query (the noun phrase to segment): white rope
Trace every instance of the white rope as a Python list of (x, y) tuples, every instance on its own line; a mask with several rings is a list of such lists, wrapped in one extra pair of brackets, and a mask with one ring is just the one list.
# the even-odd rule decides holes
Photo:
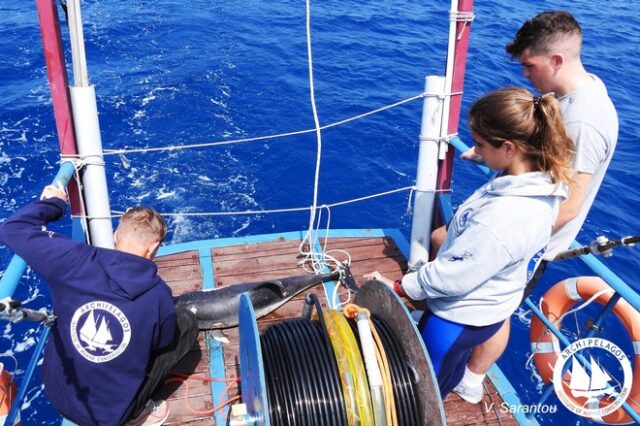
[[(299, 207), (276, 209), (254, 210), (215, 212), (177, 212), (159, 213), (163, 216), (168, 217), (197, 217), (220, 216), (247, 215), (253, 215), (283, 213), (309, 211), (313, 207)], [(412, 191), (416, 189), (413, 185), (391, 190), (352, 199), (328, 204), (323, 204), (321, 208), (330, 208), (368, 200), (371, 199), (409, 190)], [(71, 217), (78, 218), (96, 219), (115, 218), (123, 215), (125, 211), (113, 210), (111, 216), (106, 217), (74, 215)], [(450, 192), (450, 189), (442, 189), (428, 192), (440, 193)]]
[[(80, 176), (80, 170), (86, 165), (85, 161), (76, 159), (66, 155), (61, 155), (61, 164), (68, 162), (72, 164), (74, 168), (74, 174), (77, 185), (78, 192), (78, 196), (82, 212), (87, 212), (83, 192), (83, 187), (82, 182)], [(89, 230), (89, 226), (88, 221), (92, 218), (86, 215), (72, 215), (72, 219), (74, 217), (80, 218), (82, 221), (85, 232), (86, 244), (91, 245), (91, 236)]]
[[(308, 227), (306, 235), (302, 240), (299, 247), (299, 253), (314, 260), (315, 245), (311, 239), (316, 216), (320, 163), (321, 165), (322, 145), (322, 135), (315, 100), (315, 93), (313, 73), (313, 65), (311, 39), (311, 33), (310, 0), (306, 0), (306, 35), (307, 51), (310, 98), (315, 126), (316, 139), (317, 143), (316, 161), (314, 177), (313, 195)], [(308, 243), (309, 251), (305, 253), (304, 248), (305, 243)]]
[(453, 11), (454, 12), (450, 12), (450, 19), (451, 21), (462, 22), (473, 22), (475, 18), (475, 16), (473, 12), (469, 12)]
[(465, 30), (469, 25), (470, 23), (474, 21), (475, 17), (474, 12), (463, 12), (458, 11), (450, 13), (450, 21), (463, 22), (463, 26), (457, 36), (457, 41), (461, 40)]
[(573, 309), (568, 311), (555, 321), (554, 324), (556, 323), (560, 324), (564, 318), (568, 315), (576, 312), (583, 309), (587, 306), (594, 302), (597, 298), (604, 294), (609, 293), (614, 293), (614, 289), (603, 289), (595, 294), (581, 305)]
[[(133, 148), (129, 149), (125, 148), (119, 149), (105, 149), (103, 153), (104, 156), (127, 154), (132, 153), (143, 153), (165, 151), (173, 151), (211, 147), (261, 141), (271, 139), (275, 139), (306, 134), (316, 132), (317, 128), (309, 129), (269, 135), (229, 140), (182, 145), (172, 145), (161, 147)], [(373, 110), (335, 122), (321, 126), (319, 130), (324, 130), (345, 124), (354, 121), (397, 107), (414, 100), (426, 97), (443, 97), (442, 95), (433, 93), (422, 93)], [(86, 156), (77, 154), (78, 155), (65, 155), (64, 158), (83, 158)], [(462, 94), (462, 92), (454, 92), (456, 93), (445, 94), (444, 97), (458, 95)]]

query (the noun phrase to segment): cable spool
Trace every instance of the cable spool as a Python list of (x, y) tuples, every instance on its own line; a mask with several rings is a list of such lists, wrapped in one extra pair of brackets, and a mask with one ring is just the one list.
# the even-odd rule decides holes
[[(345, 396), (344, 382), (354, 385), (355, 370), (364, 368), (354, 360), (345, 363), (347, 352), (352, 352), (362, 361), (361, 346), (358, 333), (353, 331), (353, 323), (336, 311), (323, 312), (316, 296), (312, 302), (316, 306), (317, 321), (306, 318), (286, 321), (268, 327), (260, 336), (256, 346), (258, 352), (246, 351), (248, 355), (240, 359), (242, 376), (243, 367), (249, 378), (240, 377), (244, 401), (246, 384), (257, 383), (248, 395), (263, 403), (248, 411), (253, 418), (263, 420), (256, 423), (268, 425), (351, 426), (377, 425), (379, 416), (374, 423), (371, 405), (363, 404), (363, 395), (355, 391), (356, 398)], [(393, 293), (380, 282), (370, 282), (361, 287), (356, 297), (356, 303), (371, 312), (371, 321), (378, 336), (378, 345), (390, 382), (389, 388), (394, 399), (384, 402), (386, 412), (395, 409), (392, 422), (382, 420), (380, 424), (397, 424), (403, 426), (433, 425), (438, 426), (445, 424), (444, 412), (433, 372), (424, 347), (406, 309)], [(337, 335), (341, 336), (338, 345), (343, 345), (345, 336), (353, 340), (343, 353), (334, 350), (336, 345), (333, 340)], [(259, 383), (264, 383), (264, 392), (260, 391)], [(245, 352), (242, 348), (243, 338), (241, 329), (241, 353)], [(258, 380), (262, 374), (265, 382)], [(345, 358), (336, 360), (336, 356)]]
[[(354, 320), (345, 318), (339, 311), (318, 312), (319, 320), (300, 319), (287, 321), (268, 327), (260, 338), (267, 391), (269, 416), (274, 426), (297, 424), (327, 426), (374, 425), (369, 395), (363, 396), (362, 391), (368, 392), (360, 348), (360, 341)], [(421, 415), (415, 389), (419, 380), (392, 328), (381, 317), (374, 315), (371, 319), (380, 337), (390, 369), (395, 407), (399, 426), (412, 426), (421, 424)]]

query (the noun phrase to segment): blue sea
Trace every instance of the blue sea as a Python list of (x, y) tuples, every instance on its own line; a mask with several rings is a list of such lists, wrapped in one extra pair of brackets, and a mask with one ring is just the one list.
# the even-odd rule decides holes
[[(89, 77), (96, 89), (104, 149), (159, 147), (251, 138), (314, 128), (309, 91), (304, 2), (286, 0), (229, 2), (157, 0), (105, 1), (87, 0), (82, 4)], [(308, 226), (308, 212), (194, 217), (176, 213), (221, 212), (309, 207), (312, 202), (316, 152), (316, 135), (311, 134), (181, 151), (138, 153), (106, 157), (112, 209), (120, 211), (141, 202), (169, 215), (169, 242), (302, 230)], [(518, 64), (508, 59), (503, 47), (526, 19), (545, 9), (567, 9), (577, 17), (584, 29), (583, 63), (605, 81), (620, 116), (620, 134), (615, 157), (578, 240), (585, 243), (600, 235), (617, 238), (638, 233), (640, 198), (638, 162), (640, 104), (639, 7), (634, 1), (492, 1), (476, 1), (468, 59), (460, 136), (471, 145), (465, 118), (471, 102), (486, 91), (509, 85), (529, 86)], [(445, 1), (374, 0), (357, 2), (327, 1), (311, 3), (311, 27), (315, 96), (320, 123), (324, 126), (413, 96), (423, 91), (425, 75), (444, 74), (449, 6)], [(0, 220), (36, 197), (58, 170), (58, 145), (35, 3), (2, 1), (0, 11)], [(376, 115), (323, 131), (322, 161), (318, 197), (320, 204), (330, 204), (414, 184), (422, 101), (416, 100)], [(407, 213), (408, 191), (331, 209), (331, 228), (399, 228), (409, 237), (411, 218)], [(536, 373), (525, 365), (529, 356), (528, 315), (523, 309), (514, 317), (510, 346), (499, 363), (526, 404), (535, 404), (541, 389)], [(3, 324), (0, 345), (0, 358), (20, 382), (39, 333), (33, 324)], [(58, 421), (46, 400), (38, 377), (30, 384), (22, 414), (23, 425), (54, 424)], [(622, 248), (603, 262), (638, 290), (639, 248)], [(456, 161), (453, 182), (453, 203), (458, 204), (486, 179), (474, 165)], [(47, 287), (30, 271), (15, 296), (33, 308), (51, 306)], [(577, 260), (553, 266), (533, 295), (536, 301), (552, 283), (569, 276), (589, 273)], [(548, 403), (558, 405), (558, 413), (538, 416), (542, 424), (590, 424), (569, 412), (553, 397)], [(625, 340), (624, 330), (613, 320), (608, 328), (609, 338)], [(7, 265), (11, 252), (0, 249), (0, 265)], [(70, 233), (68, 217), (55, 229)], [(63, 38), (68, 45), (67, 24), (63, 25)]]

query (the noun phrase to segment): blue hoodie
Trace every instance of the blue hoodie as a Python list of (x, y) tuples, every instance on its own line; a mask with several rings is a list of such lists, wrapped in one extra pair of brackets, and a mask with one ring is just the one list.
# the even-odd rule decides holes
[(46, 394), (53, 405), (62, 415), (80, 425), (116, 425), (124, 423), (132, 414), (135, 397), (144, 380), (151, 355), (172, 343), (175, 331), (175, 312), (170, 288), (158, 275), (155, 263), (142, 257), (120, 251), (95, 247), (70, 240), (59, 234), (45, 230), (47, 224), (64, 216), (66, 204), (57, 197), (31, 203), (10, 217), (0, 228), (0, 241), (20, 256), (47, 281), (51, 289), (52, 305), (57, 318), (45, 350), (43, 373)]

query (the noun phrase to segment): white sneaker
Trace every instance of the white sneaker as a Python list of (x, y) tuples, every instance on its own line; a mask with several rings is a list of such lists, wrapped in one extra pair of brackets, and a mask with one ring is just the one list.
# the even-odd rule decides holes
[(160, 426), (166, 421), (169, 415), (169, 405), (166, 400), (158, 401), (149, 400), (142, 411), (138, 415), (131, 419), (126, 424), (126, 426)]
[(466, 401), (473, 404), (478, 404), (483, 400), (484, 396), (484, 391), (482, 383), (478, 386), (472, 387), (466, 386), (461, 381), (452, 391)]

